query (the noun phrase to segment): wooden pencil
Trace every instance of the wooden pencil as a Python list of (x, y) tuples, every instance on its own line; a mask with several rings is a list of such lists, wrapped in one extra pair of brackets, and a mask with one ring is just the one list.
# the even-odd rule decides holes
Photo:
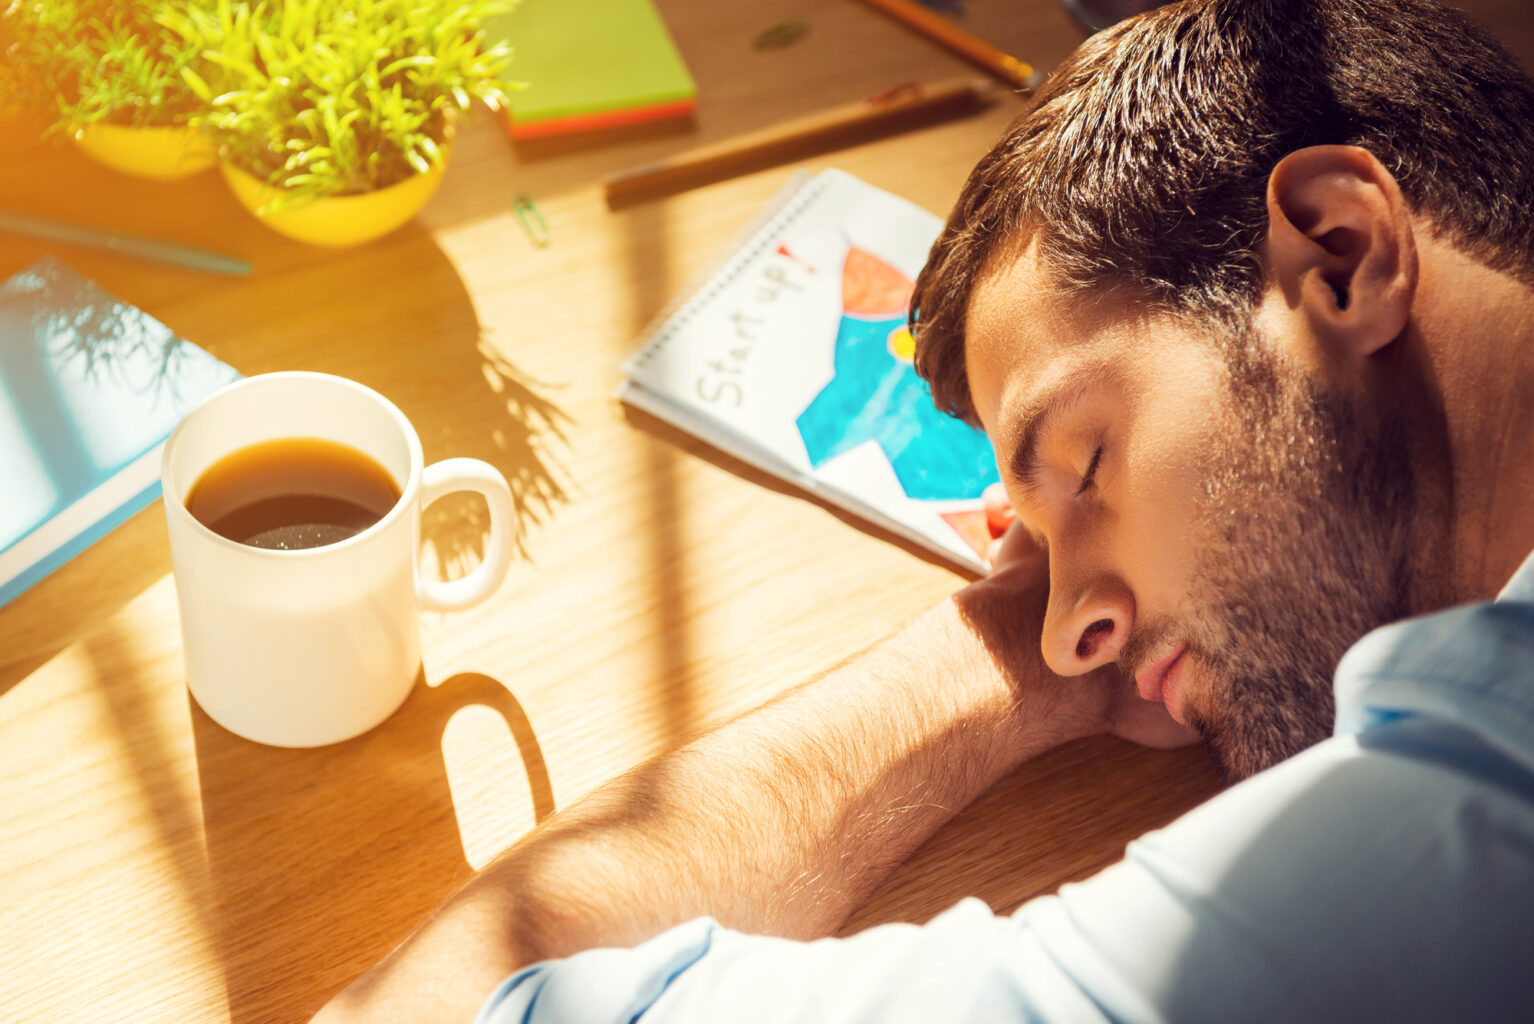
[(1042, 84), (1044, 76), (1030, 65), (985, 42), (934, 11), (911, 0), (862, 0), (1004, 80), (1031, 91)]
[(619, 172), (604, 178), (605, 196), (611, 206), (660, 195), (798, 157), (814, 151), (852, 143), (975, 111), (996, 101), (1002, 93), (994, 83), (983, 79), (962, 79), (928, 87), (912, 82), (871, 97), (681, 153), (660, 161)]

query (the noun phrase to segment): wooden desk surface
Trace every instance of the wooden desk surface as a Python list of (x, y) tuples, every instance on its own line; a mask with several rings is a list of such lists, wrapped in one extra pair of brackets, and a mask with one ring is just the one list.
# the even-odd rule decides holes
[[(284, 241), (245, 216), (212, 173), (174, 186), (124, 179), (8, 126), (0, 169), (0, 204), (225, 250), (255, 264), (249, 279), (223, 279), (0, 236), (0, 277), (50, 251), (247, 374), (297, 367), (349, 375), (391, 396), (417, 424), (428, 458), (474, 455), (502, 468), (517, 498), (519, 555), (503, 588), (481, 607), (423, 621), (424, 682), (396, 716), (368, 735), (336, 747), (296, 752), (252, 745), (216, 727), (186, 695), (163, 514), (157, 506), (139, 515), (0, 613), (0, 1005), (7, 1020), (299, 1021), (386, 951), (479, 866), (550, 813), (623, 770), (859, 652), (965, 580), (612, 401), (619, 362), (644, 324), (790, 175), (776, 168), (614, 214), (601, 200), (600, 175), (908, 81), (967, 74), (967, 66), (859, 3), (660, 1), (699, 85), (699, 112), (691, 128), (616, 140), (515, 150), (486, 116), (463, 131), (441, 192), (413, 225), (373, 245), (334, 253)], [(1001, 911), (1116, 860), (1127, 840), (1192, 806), (1216, 788), (1201, 751), (1151, 752), (1103, 738), (1073, 745), (1028, 766), (963, 813), (902, 868), (848, 926), (926, 918), (962, 895), (979, 895)], [(1018, 108), (1013, 98), (984, 114), (807, 161), (808, 167), (839, 166), (940, 213), (947, 210), (969, 168)], [(1044, 68), (1059, 62), (1082, 34), (1052, 0), (971, 3), (968, 22), (978, 33)], [(480, 538), (472, 504), (432, 508), (427, 518), (429, 555), (455, 572), (476, 560)], [(1534, 48), (1521, 0), (1471, 4), (1528, 59)], [(525, 240), (508, 203), (520, 191), (537, 200), (554, 240), (542, 251)], [(748, 42), (758, 30), (796, 16), (810, 21), (810, 35), (782, 51), (754, 53)]]

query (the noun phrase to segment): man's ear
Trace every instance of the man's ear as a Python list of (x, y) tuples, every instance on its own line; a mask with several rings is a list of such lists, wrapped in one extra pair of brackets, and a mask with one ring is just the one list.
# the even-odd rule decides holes
[(1373, 355), (1400, 335), (1407, 324), (1417, 281), (1417, 256), (1409, 209), (1393, 176), (1369, 151), (1353, 146), (1315, 146), (1295, 151), (1282, 158), (1269, 176), (1267, 194), (1269, 229), (1266, 249), (1270, 282), (1278, 287), (1291, 314), (1305, 320), (1308, 331), (1287, 333), (1299, 344), (1316, 343), (1325, 351), (1301, 354), (1327, 361)]

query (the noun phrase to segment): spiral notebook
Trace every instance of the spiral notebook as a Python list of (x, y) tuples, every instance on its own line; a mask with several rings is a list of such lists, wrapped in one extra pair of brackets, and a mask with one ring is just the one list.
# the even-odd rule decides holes
[(172, 427), (203, 397), (240, 376), (236, 371), (129, 304), (120, 301), (55, 259), (46, 258), (0, 284), (0, 496), (0, 607), (160, 496), (160, 453)]
[(984, 488), (998, 479), (993, 449), (984, 434), (937, 410), (926, 385), (912, 367), (913, 342), (906, 315), (914, 279), (942, 225), (937, 216), (840, 170), (796, 178), (743, 234), (699, 285), (687, 290), (645, 331), (625, 365), (618, 397), (877, 526), (904, 537), (959, 567), (979, 572), (990, 537), (980, 500)]

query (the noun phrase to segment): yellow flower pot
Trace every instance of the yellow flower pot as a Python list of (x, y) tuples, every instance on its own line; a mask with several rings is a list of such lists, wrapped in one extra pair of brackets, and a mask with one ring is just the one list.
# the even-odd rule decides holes
[(218, 161), (215, 147), (201, 132), (184, 126), (156, 127), (137, 127), (98, 122), (78, 127), (74, 137), (79, 148), (94, 160), (123, 173), (157, 180), (176, 180), (212, 167)]
[(220, 170), (238, 200), (267, 226), (291, 238), (312, 244), (340, 247), (362, 243), (382, 236), (404, 225), (425, 205), (440, 184), (444, 167), (439, 166), (383, 189), (361, 194), (297, 200), (274, 210), (262, 210), (282, 192), (225, 160), (220, 162)]

